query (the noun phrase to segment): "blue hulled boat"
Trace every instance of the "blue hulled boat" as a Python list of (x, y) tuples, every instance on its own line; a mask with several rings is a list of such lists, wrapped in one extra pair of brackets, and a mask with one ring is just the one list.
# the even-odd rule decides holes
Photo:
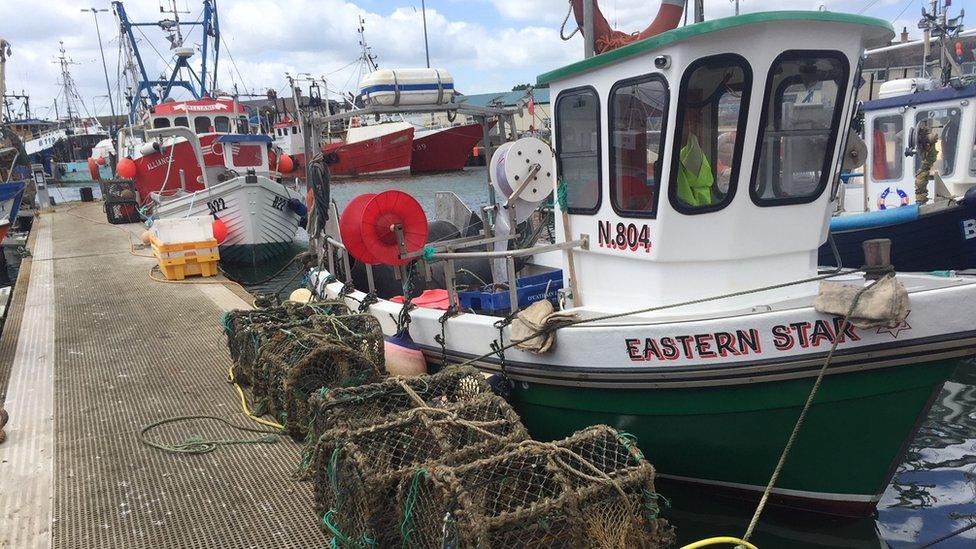
[[(976, 268), (976, 118), (976, 82), (934, 89), (928, 80), (914, 78), (887, 82), (881, 87), (881, 98), (862, 104), (867, 151), (861, 187), (844, 184), (845, 201), (849, 210), (853, 203), (863, 202), (863, 213), (847, 213), (836, 216), (829, 225), (842, 263), (847, 266), (859, 266), (863, 256), (861, 243), (868, 239), (887, 238), (892, 240), (892, 264), (899, 270), (908, 271), (959, 270)], [(922, 128), (937, 136), (935, 161), (930, 172), (928, 187), (929, 203), (920, 205), (915, 202), (915, 176), (923, 161), (916, 140)], [(834, 265), (835, 258), (829, 242), (820, 248), (820, 265)]]

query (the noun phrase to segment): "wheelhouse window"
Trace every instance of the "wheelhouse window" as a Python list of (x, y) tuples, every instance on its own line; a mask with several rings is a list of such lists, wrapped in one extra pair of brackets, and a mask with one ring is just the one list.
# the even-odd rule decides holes
[[(915, 137), (916, 144), (920, 143), (920, 136), (926, 131), (939, 137), (935, 145), (937, 153), (935, 162), (932, 167), (932, 172), (937, 172), (943, 177), (950, 177), (954, 172), (954, 167), (958, 143), (961, 111), (956, 107), (945, 107), (947, 108), (931, 109), (917, 112), (915, 118)], [(917, 152), (915, 156), (915, 174), (920, 170), (924, 154), (920, 147), (916, 146)]]
[(566, 188), (568, 212), (578, 214), (593, 214), (598, 209), (600, 201), (600, 163), (599, 100), (595, 90), (591, 88), (582, 88), (563, 92), (558, 97), (556, 107), (557, 141), (557, 165), (560, 177)]
[(870, 168), (871, 180), (876, 181), (888, 181), (899, 180), (903, 177), (904, 141), (904, 119), (902, 115), (881, 116), (874, 119), (872, 125), (872, 160)]
[(174, 121), (174, 126), (180, 126), (189, 128), (189, 125), (187, 117), (176, 117)]
[(198, 116), (194, 118), (194, 129), (197, 134), (207, 133), (210, 131), (211, 123), (209, 117)]
[(214, 118), (214, 126), (216, 132), (225, 133), (230, 133), (230, 118), (226, 116), (218, 116)]
[(843, 107), (849, 70), (846, 58), (837, 52), (788, 51), (779, 56), (771, 66), (767, 82), (752, 186), (750, 190), (753, 201), (760, 206), (768, 206), (811, 202), (822, 194), (833, 171), (832, 161)]
[(232, 162), (234, 167), (258, 167), (263, 165), (263, 146), (259, 145), (243, 143), (231, 143), (230, 147), (232, 154)]
[(676, 142), (673, 148), (669, 192), (670, 202), (677, 211), (687, 214), (696, 214), (719, 210), (729, 203), (734, 195), (743, 145), (738, 137), (745, 127), (752, 77), (751, 70), (746, 60), (738, 55), (726, 54), (699, 59), (690, 65), (683, 75), (678, 104)]
[(647, 76), (620, 82), (615, 85), (610, 94), (610, 127), (611, 177), (610, 196), (614, 210), (623, 215), (638, 217), (655, 217), (662, 165), (664, 125), (666, 118), (669, 94), (666, 82), (660, 76)]
[(170, 120), (167, 118), (157, 118), (153, 120), (153, 126), (155, 129), (166, 128), (170, 127)]

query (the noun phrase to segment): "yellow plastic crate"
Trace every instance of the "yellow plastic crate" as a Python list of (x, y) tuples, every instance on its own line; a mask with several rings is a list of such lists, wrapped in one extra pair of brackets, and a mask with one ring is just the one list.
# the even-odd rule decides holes
[(168, 280), (182, 280), (188, 276), (200, 276), (207, 277), (214, 276), (218, 273), (219, 249), (217, 241), (213, 239), (204, 241), (183, 243), (162, 244), (152, 237), (151, 243), (161, 271)]
[(206, 256), (214, 259), (200, 261), (200, 257), (191, 257), (174, 260), (161, 260), (159, 266), (164, 276), (169, 280), (182, 280), (189, 276), (201, 276), (206, 277), (215, 276), (218, 272), (218, 256)]

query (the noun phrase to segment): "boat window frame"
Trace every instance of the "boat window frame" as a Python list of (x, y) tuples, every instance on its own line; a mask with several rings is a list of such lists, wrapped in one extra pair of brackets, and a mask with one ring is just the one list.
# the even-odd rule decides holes
[(614, 95), (618, 89), (625, 86), (636, 85), (657, 80), (662, 83), (666, 100), (664, 106), (660, 133), (661, 137), (658, 151), (661, 171), (665, 169), (665, 157), (664, 153), (669, 140), (668, 129), (668, 118), (670, 113), (671, 93), (669, 81), (662, 73), (654, 72), (623, 79), (613, 84), (608, 94), (607, 115), (608, 131), (609, 193), (611, 207), (618, 216), (628, 218), (656, 219), (660, 202), (661, 188), (664, 182), (670, 178), (670, 173), (666, 179), (662, 173), (657, 181), (652, 207), (649, 211), (628, 210), (617, 207), (615, 190), (616, 186), (616, 162), (614, 142), (614, 117), (616, 113), (614, 106)]
[[(866, 124), (864, 129), (866, 136), (869, 131), (871, 135), (871, 140), (865, 139), (866, 146), (868, 147), (871, 155), (871, 166), (867, 167), (868, 177), (869, 181), (879, 183), (888, 183), (902, 181), (905, 177), (904, 175), (906, 162), (904, 154), (906, 146), (906, 132), (905, 115), (901, 112), (895, 111), (893, 112), (883, 113), (872, 117), (870, 127)], [(874, 139), (874, 133), (876, 124), (881, 120), (894, 119), (900, 120), (901, 124), (901, 136), (896, 142), (894, 157), (898, 159), (900, 170), (897, 170), (895, 175), (889, 178), (881, 179), (875, 177), (875, 171), (874, 164), (876, 160), (873, 148), (875, 146)]]
[[(848, 90), (851, 74), (850, 63), (846, 55), (837, 50), (824, 50), (798, 49), (782, 51), (770, 64), (767, 76), (756, 137), (756, 148), (753, 159), (752, 173), (749, 182), (749, 191), (752, 202), (759, 207), (772, 207), (790, 205), (808, 204), (819, 199), (827, 188), (834, 171), (832, 167), (836, 158), (840, 124), (844, 111), (843, 106), (848, 97)], [(763, 198), (757, 195), (754, 185), (759, 174), (760, 160), (763, 149), (764, 135), (768, 121), (767, 103), (770, 98), (775, 68), (784, 60), (802, 60), (810, 57), (832, 58), (840, 61), (844, 74), (837, 92), (837, 100), (831, 122), (820, 179), (816, 192), (806, 196), (781, 198)], [(775, 91), (779, 94), (785, 93), (784, 85), (789, 82), (785, 79)]]
[[(748, 129), (748, 120), (751, 104), (752, 88), (754, 83), (752, 66), (744, 56), (736, 53), (720, 53), (697, 58), (687, 65), (682, 75), (678, 90), (678, 100), (675, 110), (675, 123), (671, 138), (672, 149), (671, 153), (670, 172), (668, 176), (668, 198), (672, 209), (684, 215), (697, 215), (717, 212), (727, 207), (736, 196), (745, 140)], [(744, 79), (736, 130), (737, 134), (733, 151), (728, 191), (721, 202), (702, 207), (693, 207), (682, 203), (677, 196), (677, 180), (681, 146), (680, 141), (685, 119), (685, 112), (688, 105), (686, 89), (690, 79), (696, 70), (715, 60), (728, 66), (735, 66), (742, 69)], [(717, 128), (718, 112), (716, 108), (714, 115)], [(715, 151), (711, 151), (713, 159), (717, 157)]]
[(554, 103), (554, 123), (553, 140), (557, 173), (562, 177), (561, 165), (562, 161), (561, 150), (561, 138), (560, 124), (558, 119), (560, 102), (565, 98), (577, 93), (587, 91), (592, 93), (595, 99), (596, 110), (595, 117), (597, 136), (596, 160), (597, 164), (597, 199), (593, 208), (579, 208), (567, 207), (566, 213), (573, 215), (595, 215), (601, 210), (603, 194), (602, 188), (602, 101), (599, 93), (593, 85), (584, 85), (561, 90)]

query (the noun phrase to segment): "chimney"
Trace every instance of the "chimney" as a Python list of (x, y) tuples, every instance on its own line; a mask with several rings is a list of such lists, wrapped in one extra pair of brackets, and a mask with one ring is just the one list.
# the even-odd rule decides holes
[(903, 29), (901, 33), (900, 38), (901, 43), (907, 43), (909, 40), (909, 36), (907, 30), (907, 26), (902, 28)]

